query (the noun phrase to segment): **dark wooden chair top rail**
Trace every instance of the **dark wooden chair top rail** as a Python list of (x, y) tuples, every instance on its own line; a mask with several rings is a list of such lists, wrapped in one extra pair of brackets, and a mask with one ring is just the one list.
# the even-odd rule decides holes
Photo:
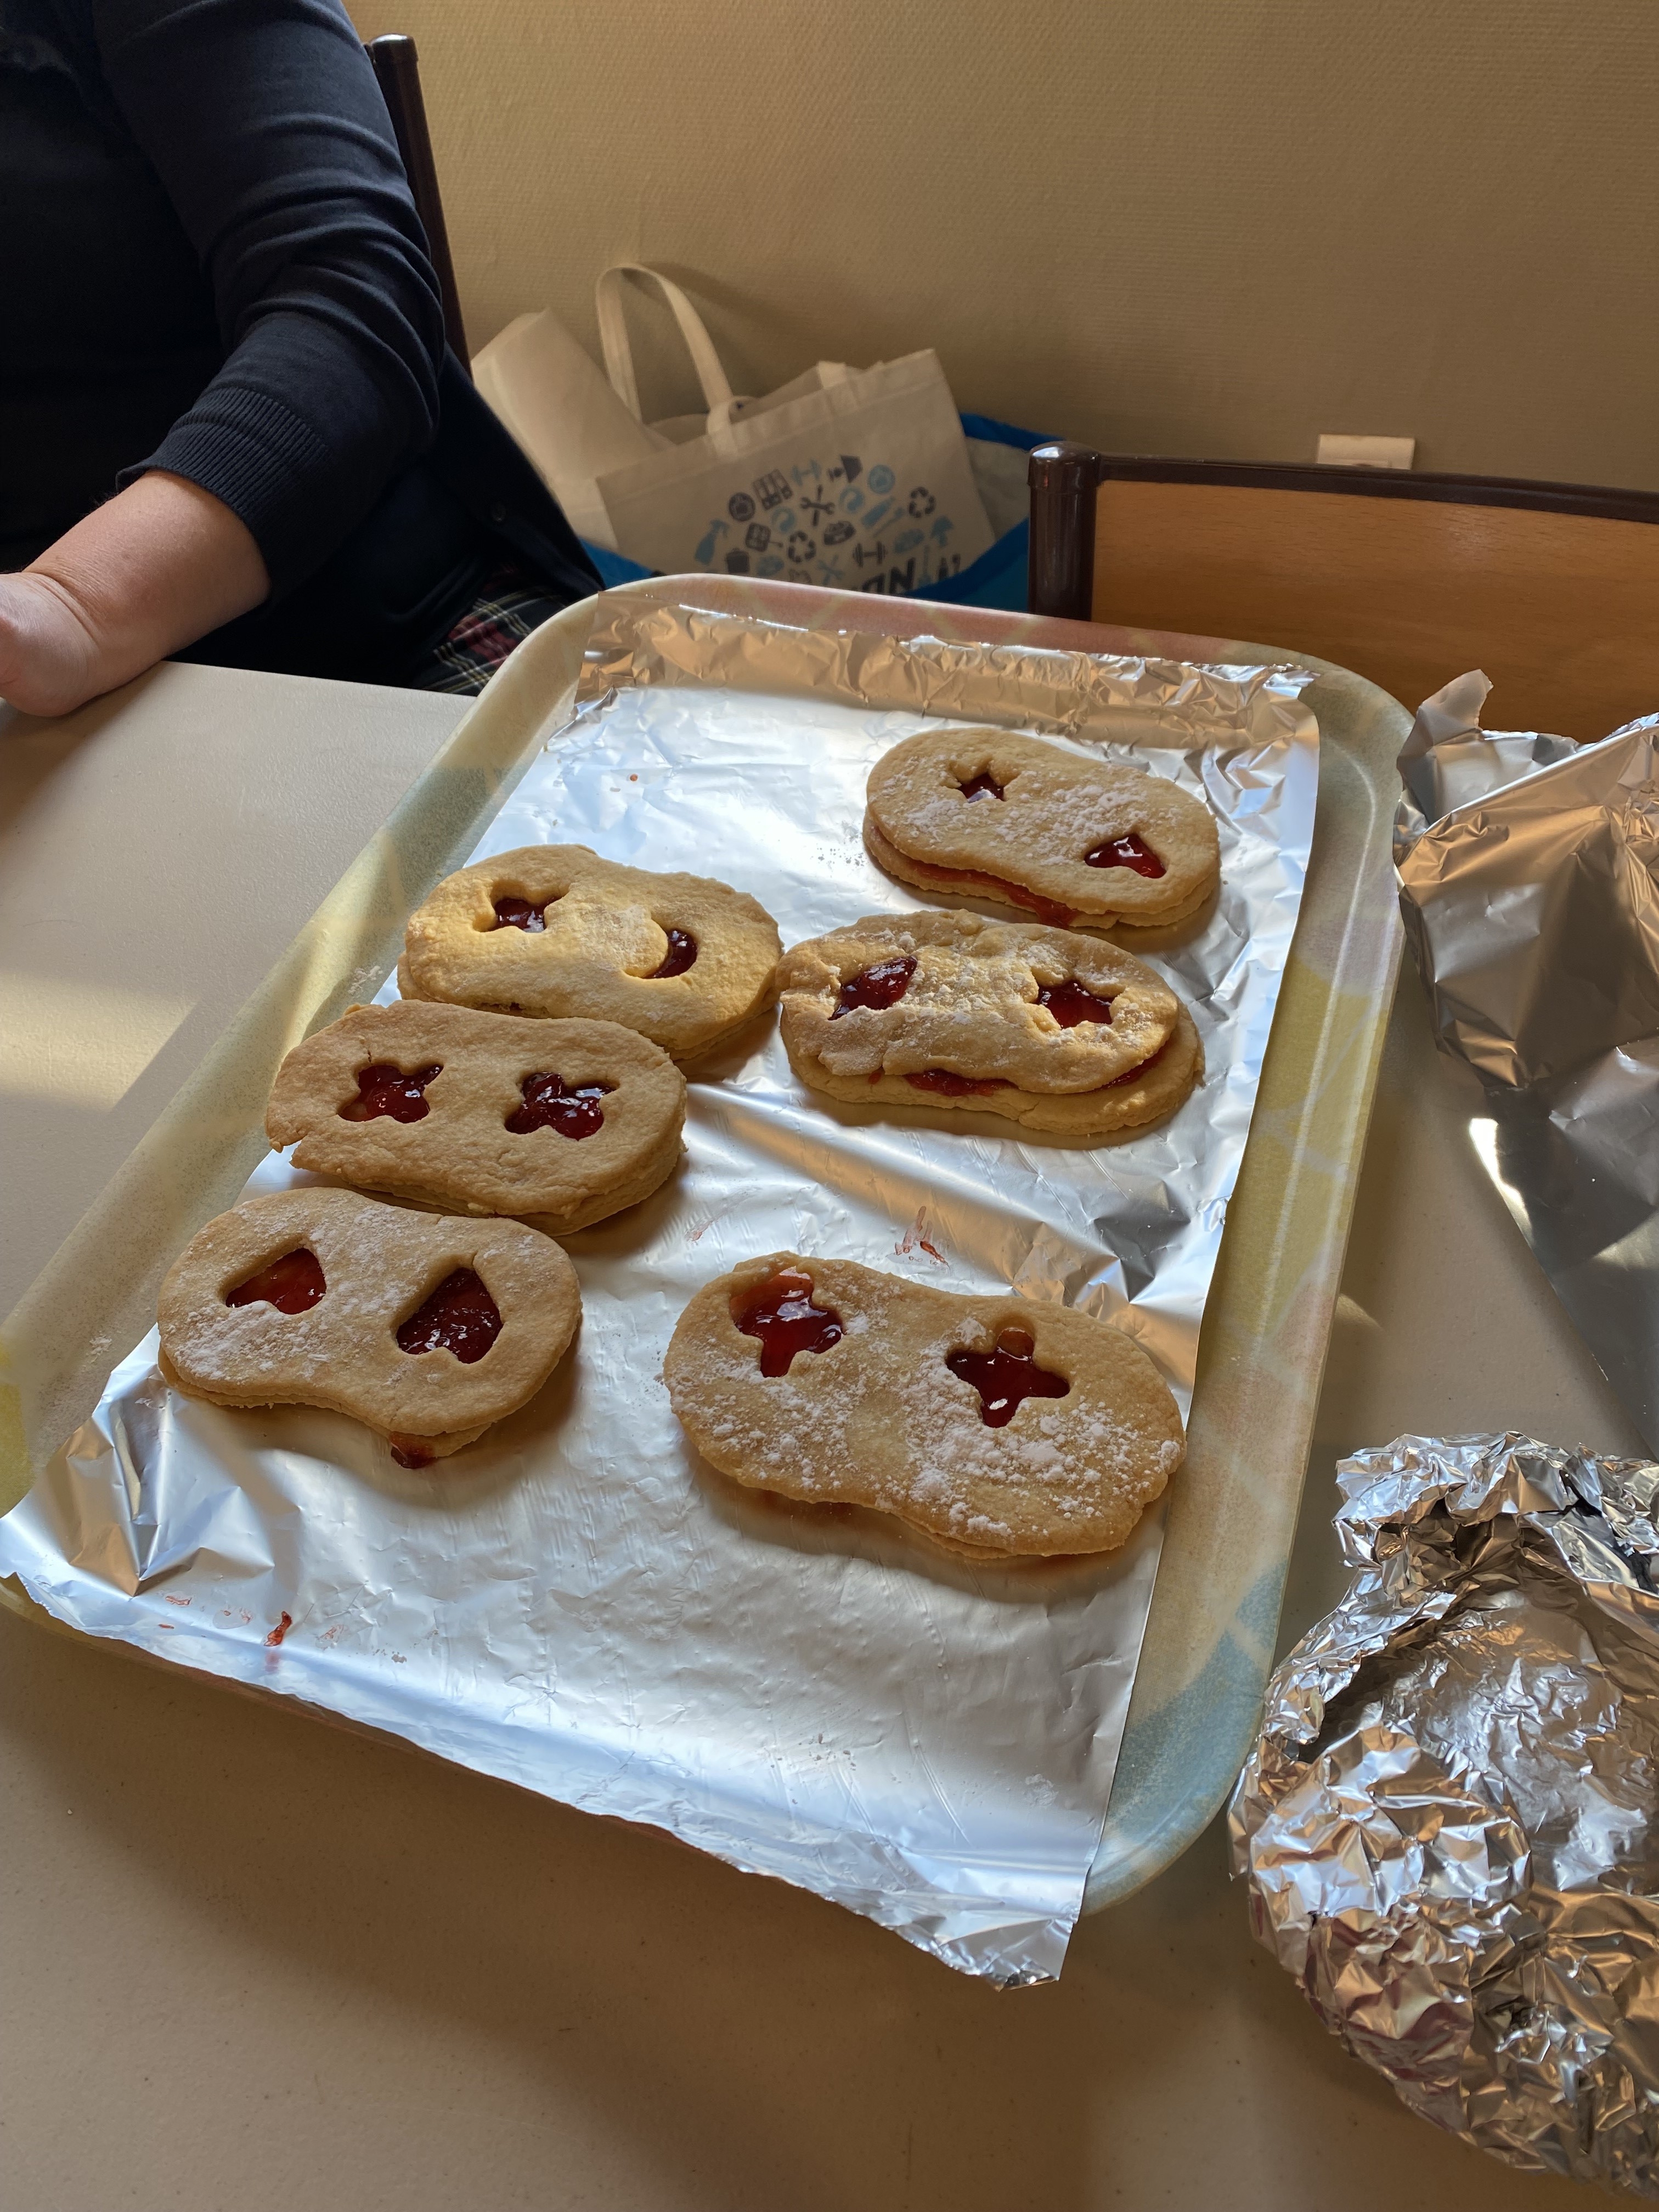
[(427, 120), (415, 41), (406, 35), (387, 33), (368, 43), (366, 48), (393, 125), (394, 132), (440, 286), (446, 339), (464, 368), (469, 367), (470, 357)]
[(1096, 486), (1105, 480), (1210, 483), (1362, 496), (1437, 501), (1464, 504), (1503, 506), (1659, 523), (1659, 492), (1465, 474), (1303, 464), (1289, 465), (1105, 454), (1081, 444), (1054, 441), (1033, 449), (1027, 474), (1033, 491), (1076, 471), (1086, 475), (1091, 463)]

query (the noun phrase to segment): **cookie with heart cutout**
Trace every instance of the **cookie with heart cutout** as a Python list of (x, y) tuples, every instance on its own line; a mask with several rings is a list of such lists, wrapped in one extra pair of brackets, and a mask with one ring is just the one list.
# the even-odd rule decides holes
[(580, 1295), (572, 1263), (553, 1240), (515, 1221), (427, 1214), (337, 1189), (312, 1187), (246, 1200), (203, 1228), (167, 1271), (157, 1301), (162, 1373), (183, 1393), (228, 1408), (299, 1404), (339, 1411), (379, 1433), (404, 1466), (421, 1466), (463, 1449), (535, 1395), (569, 1346), (580, 1317)]
[(1179, 1108), (1203, 1077), (1203, 1052), (1190, 1012), (1144, 963), (1100, 939), (1041, 926), (996, 922), (962, 910), (866, 916), (842, 930), (791, 947), (780, 966), (781, 1034), (793, 1068), (808, 1086), (852, 1104), (969, 1109), (1083, 1143), (1155, 1124)]
[(775, 1001), (773, 974), (781, 947), (775, 923), (757, 900), (718, 881), (684, 873), (658, 873), (607, 861), (584, 846), (525, 847), (472, 865), (445, 878), (410, 918), (398, 981), (404, 999), (442, 1001), (496, 1012), (616, 1022), (650, 1039), (684, 1066), (716, 1051)]
[(890, 876), (936, 896), (974, 897), (1014, 906), (1056, 927), (1161, 927), (1188, 919), (1205, 907), (1219, 883), (1219, 842), (1210, 808), (1169, 779), (1139, 767), (1087, 758), (1045, 740), (988, 728), (949, 728), (912, 735), (884, 754), (868, 777), (864, 836), (871, 856)]
[(612, 1022), (514, 1017), (417, 1000), (356, 1008), (295, 1048), (283, 1062), (267, 1107), (266, 1133), (276, 1147), (292, 1146), (295, 1166), (447, 1212), (515, 1217), (550, 1236), (568, 1235), (635, 1205), (664, 1183), (679, 1160), (686, 1101), (686, 1081), (665, 1051), (636, 1032)]
[(1087, 1314), (1004, 1293), (954, 1294), (853, 1262), (777, 1252), (749, 1260), (697, 1291), (680, 1315), (664, 1361), (664, 1375), (673, 1410), (690, 1443), (716, 1470), (739, 1483), (813, 1504), (854, 1504), (886, 1513), (944, 1548), (969, 1558), (999, 1561), (1099, 1553), (1120, 1547), (1181, 1463), (1186, 1445), (1178, 1407), (1151, 1359), (1125, 1333)]

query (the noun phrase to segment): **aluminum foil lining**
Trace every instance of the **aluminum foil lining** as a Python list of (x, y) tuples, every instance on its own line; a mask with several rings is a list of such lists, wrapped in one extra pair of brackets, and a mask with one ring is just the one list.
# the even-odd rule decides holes
[(1659, 714), (1645, 717), (1588, 746), (1536, 733), (1481, 734), (1477, 718), (1486, 678), (1474, 674), (1426, 702), (1400, 759), (1407, 792), (1396, 823), (1396, 854), (1406, 934), (1429, 993), (1437, 1044), (1471, 1073), (1470, 1133), (1477, 1152), (1572, 1319), (1650, 1445), (1659, 1445)]
[(1513, 1434), (1437, 1440), (1407, 1436), (1340, 1463), (1338, 1529), (1354, 1577), (1343, 1602), (1306, 1635), (1269, 1682), (1265, 1723), (1230, 1808), (1236, 1871), (1248, 1881), (1254, 1927), (1335, 2035), (1386, 2077), (1413, 2111), (1512, 2164), (1659, 2196), (1659, 1466), (1560, 1449)]
[(1300, 700), (1314, 673), (1292, 665), (1204, 664), (1042, 647), (829, 628), (793, 628), (684, 603), (676, 596), (680, 580), (669, 580), (661, 604), (642, 609), (638, 601), (601, 599), (579, 696), (591, 702), (616, 689), (716, 682), (738, 689), (780, 690), (866, 706), (876, 702), (940, 720), (984, 721), (1052, 734), (1182, 745), (1245, 743), (1256, 747), (1310, 739), (1313, 719)]
[[(659, 1377), (668, 1334), (690, 1294), (745, 1255), (782, 1247), (858, 1260), (954, 1289), (1012, 1288), (1115, 1318), (1146, 1344), (1187, 1406), (1202, 1314), (1298, 907), (1317, 787), (1316, 726), (1296, 699), (1304, 672), (1164, 670), (1129, 663), (1083, 673), (1137, 691), (1133, 714), (1106, 699), (1071, 720), (1079, 740), (1201, 791), (1220, 821), (1225, 887), (1214, 913), (1147, 949), (1194, 1007), (1209, 1063), (1204, 1088), (1163, 1128), (1085, 1152), (977, 1116), (847, 1109), (801, 1091), (772, 1028), (691, 1088), (685, 1165), (651, 1200), (568, 1241), (585, 1298), (578, 1345), (538, 1400), (461, 1455), (416, 1475), (349, 1420), (302, 1409), (230, 1413), (173, 1395), (156, 1373), (153, 1336), (114, 1372), (100, 1407), (0, 1529), (0, 1570), (76, 1627), (392, 1732), (457, 1761), (596, 1812), (653, 1823), (739, 1866), (785, 1878), (867, 1915), (955, 1966), (1009, 1984), (1057, 1974), (1099, 1838), (1157, 1564), (1160, 1515), (1104, 1564), (972, 1570), (909, 1543), (877, 1516), (798, 1508), (729, 1485), (688, 1453)], [(920, 727), (943, 659), (962, 712), (1023, 724), (1068, 715), (1069, 657), (1003, 652), (975, 684), (973, 648), (923, 642), (914, 664), (884, 640), (877, 666), (860, 639), (680, 611), (655, 622), (674, 665), (617, 617), (581, 708), (549, 738), (473, 857), (539, 841), (583, 841), (616, 860), (714, 873), (759, 896), (791, 943), (868, 913), (922, 904), (869, 862), (860, 836), (866, 772), (890, 744)], [(272, 1157), (254, 1188), (296, 1179)]]

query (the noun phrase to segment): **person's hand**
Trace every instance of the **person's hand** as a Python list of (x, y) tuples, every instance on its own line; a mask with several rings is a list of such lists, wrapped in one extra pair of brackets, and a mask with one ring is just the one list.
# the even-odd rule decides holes
[(257, 542), (232, 509), (194, 483), (164, 472), (151, 471), (77, 524), (25, 571), (0, 576), (0, 699), (33, 715), (58, 715), (131, 678), (164, 657), (264, 601), (270, 581)]
[(52, 716), (69, 711), (102, 688), (97, 681), (97, 645), (70, 596), (52, 578), (24, 573), (0, 576), (0, 698), (27, 714)]

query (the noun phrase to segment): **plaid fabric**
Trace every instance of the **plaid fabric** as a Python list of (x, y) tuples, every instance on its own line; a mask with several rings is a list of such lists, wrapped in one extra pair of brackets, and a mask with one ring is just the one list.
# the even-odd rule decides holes
[(477, 598), (436, 647), (422, 657), (404, 680), (408, 687), (476, 696), (517, 645), (562, 607), (560, 602), (548, 597), (511, 567), (502, 567), (485, 576)]

